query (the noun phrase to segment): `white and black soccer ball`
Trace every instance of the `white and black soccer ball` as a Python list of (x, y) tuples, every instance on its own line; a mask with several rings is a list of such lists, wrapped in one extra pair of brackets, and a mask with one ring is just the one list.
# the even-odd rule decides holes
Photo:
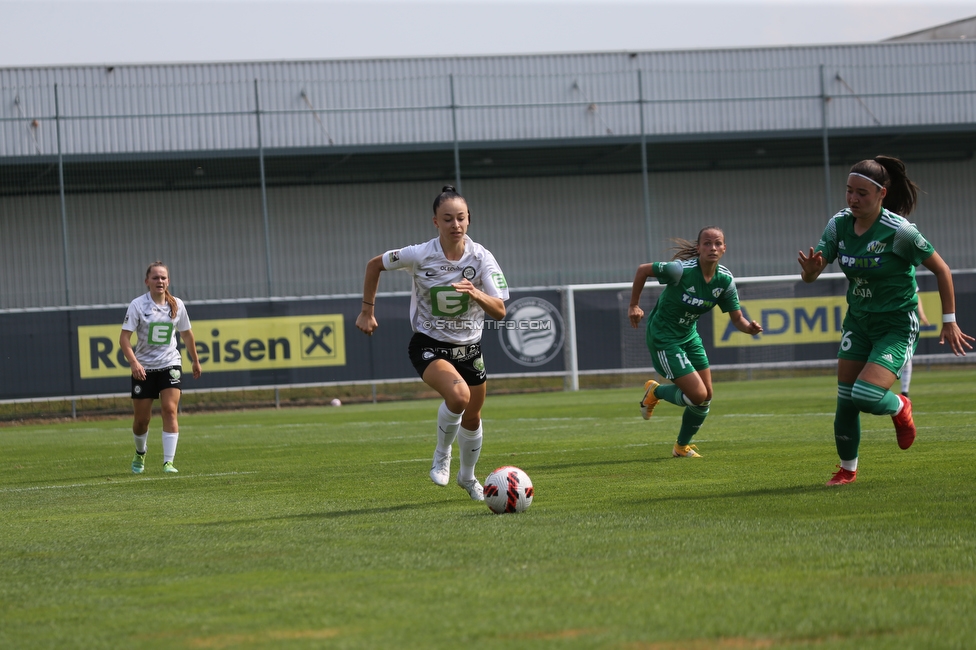
[(512, 466), (504, 466), (493, 471), (486, 479), (483, 487), (486, 506), (496, 514), (511, 513), (517, 513), (525, 510), (531, 505), (534, 494), (534, 488), (530, 478), (522, 469)]

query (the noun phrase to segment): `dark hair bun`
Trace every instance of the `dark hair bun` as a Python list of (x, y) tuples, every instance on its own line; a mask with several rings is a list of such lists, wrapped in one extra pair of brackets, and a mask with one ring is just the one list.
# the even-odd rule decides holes
[(442, 193), (451, 192), (457, 193), (455, 192), (457, 191), (455, 187), (450, 185), (443, 186)]

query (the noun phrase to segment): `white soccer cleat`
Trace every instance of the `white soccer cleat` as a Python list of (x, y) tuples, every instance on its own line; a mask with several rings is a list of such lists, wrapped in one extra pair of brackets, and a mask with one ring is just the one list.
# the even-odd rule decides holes
[(473, 501), (484, 501), (484, 497), (483, 488), (476, 478), (474, 478), (468, 481), (462, 481), (459, 477), (457, 484), (466, 490)]
[(450, 451), (445, 455), (439, 454), (435, 449), (432, 466), (429, 474), (433, 483), (440, 486), (446, 486), (449, 482), (450, 477), (451, 455)]

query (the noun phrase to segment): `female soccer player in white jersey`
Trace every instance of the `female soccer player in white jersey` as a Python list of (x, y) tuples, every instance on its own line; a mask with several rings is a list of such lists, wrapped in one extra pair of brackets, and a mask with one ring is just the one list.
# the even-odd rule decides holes
[[(162, 421), (162, 448), (163, 472), (178, 473), (173, 463), (178, 442), (179, 430), (177, 415), (181, 393), (182, 361), (174, 332), (179, 331), (192, 363), (193, 378), (199, 378), (201, 370), (189, 319), (183, 302), (169, 293), (169, 275), (167, 267), (157, 260), (149, 266), (146, 272), (145, 283), (149, 291), (130, 303), (121, 329), (120, 347), (131, 368), (131, 394), (134, 412), (133, 431), (136, 450), (131, 467), (134, 474), (144, 473), (148, 434), (154, 399), (160, 399)], [(131, 336), (134, 331), (137, 338), (136, 347), (132, 347)]]
[(414, 334), (408, 348), (409, 357), (420, 377), (444, 398), (437, 415), (437, 442), (429, 477), (436, 485), (445, 486), (449, 481), (453, 441), (458, 440), (460, 463), (457, 482), (476, 501), (483, 501), (483, 488), (474, 475), (483, 439), (481, 411), (486, 395), (486, 374), (480, 343), (485, 316), (500, 320), (506, 316), (505, 301), (509, 296), (505, 278), (492, 253), (466, 236), (471, 217), (466, 200), (451, 186), (445, 186), (433, 203), (433, 222), (439, 236), (425, 243), (388, 251), (368, 261), (365, 274), (362, 310), (356, 321), (356, 327), (370, 336), (377, 328), (374, 306), (380, 273), (385, 270), (405, 270), (414, 277), (409, 316)]
[(729, 315), (731, 322), (739, 331), (757, 336), (763, 329), (756, 321), (746, 320), (741, 311), (734, 279), (730, 271), (718, 263), (726, 251), (725, 236), (720, 228), (710, 226), (700, 230), (696, 243), (678, 238), (672, 261), (648, 263), (639, 266), (634, 279), (628, 316), (632, 326), (636, 328), (645, 314), (638, 303), (646, 280), (651, 276), (666, 285), (647, 321), (646, 340), (656, 372), (675, 383), (671, 385), (661, 385), (652, 379), (645, 383), (645, 393), (640, 405), (642, 417), (649, 419), (656, 404), (662, 399), (684, 408), (681, 427), (672, 451), (674, 457), (701, 458), (691, 441), (707, 417), (712, 396), (712, 383), (709, 364), (697, 327), (698, 319), (717, 305)]
[(906, 218), (916, 206), (918, 186), (908, 178), (903, 162), (895, 158), (880, 156), (856, 163), (849, 171), (846, 194), (848, 207), (830, 219), (817, 246), (799, 254), (803, 282), (814, 282), (829, 262), (837, 261), (850, 282), (847, 294), (848, 311), (844, 321), (838, 357), (838, 394), (834, 426), (835, 442), (841, 465), (826, 485), (835, 486), (856, 481), (861, 412), (892, 416), (899, 448), (908, 450), (916, 436), (910, 399), (889, 390), (916, 348), (919, 329), (915, 267), (922, 264), (936, 275), (943, 315), (940, 344), (948, 342), (955, 355), (964, 355), (974, 337), (963, 334), (955, 320), (954, 288), (950, 269), (933, 247)]

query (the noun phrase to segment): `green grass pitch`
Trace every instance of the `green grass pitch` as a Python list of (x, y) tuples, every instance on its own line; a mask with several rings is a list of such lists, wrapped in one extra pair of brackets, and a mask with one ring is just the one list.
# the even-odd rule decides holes
[(532, 508), (519, 515), (493, 515), (453, 483), (442, 489), (428, 481), (436, 403), (430, 400), (372, 405), (182, 415), (177, 477), (161, 473), (158, 415), (154, 416), (146, 474), (129, 474), (132, 444), (128, 418), (0, 428), (0, 648), (597, 648), (693, 650), (705, 648), (972, 648), (976, 640), (976, 370), (918, 371), (912, 393), (919, 438), (909, 451), (898, 450), (890, 418), (864, 415), (858, 482), (833, 489), (823, 486), (837, 463), (831, 434), (836, 385), (831, 377), (717, 383), (710, 416), (696, 440), (704, 459), (670, 458), (681, 410), (662, 402), (649, 423), (638, 416), (641, 388), (489, 397), (484, 413), (486, 438), (477, 477), (508, 463), (524, 468), (536, 484)]

